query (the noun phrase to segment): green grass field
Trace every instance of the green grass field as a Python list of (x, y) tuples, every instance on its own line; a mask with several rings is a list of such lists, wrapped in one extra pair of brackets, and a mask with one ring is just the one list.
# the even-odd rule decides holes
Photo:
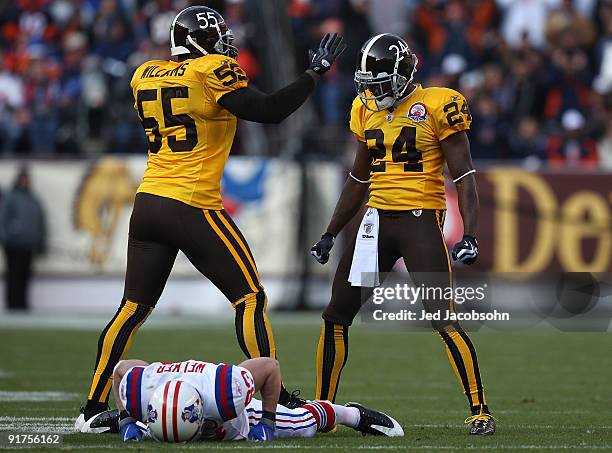
[[(337, 433), (319, 435), (315, 438), (284, 441), (264, 445), (242, 442), (219, 444), (162, 445), (151, 441), (124, 446), (115, 435), (66, 435), (61, 449), (94, 452), (112, 449), (146, 451), (200, 450), (351, 451), (363, 450), (390, 451), (538, 450), (555, 451), (567, 450), (588, 451), (612, 450), (612, 335), (599, 333), (562, 333), (554, 331), (484, 332), (471, 334), (477, 347), (490, 406), (499, 420), (497, 435), (485, 438), (468, 437), (463, 421), (467, 414), (465, 401), (447, 359), (441, 342), (434, 334), (381, 330), (358, 325), (351, 330), (350, 353), (338, 397), (338, 402), (357, 401), (388, 412), (404, 426), (406, 437), (398, 439), (363, 437), (352, 429), (340, 428)], [(86, 393), (94, 357), (98, 332), (94, 330), (0, 329), (0, 430), (14, 432), (62, 432), (69, 429)], [(195, 358), (211, 361), (240, 362), (242, 357), (235, 340), (232, 323), (204, 324), (197, 329), (192, 320), (187, 327), (165, 327), (145, 326), (138, 334), (129, 356), (152, 360), (177, 360)], [(309, 317), (303, 322), (283, 322), (284, 318), (272, 315), (285, 381), (289, 388), (301, 388), (304, 396), (312, 396), (314, 387), (314, 354), (320, 326)], [(23, 402), (29, 398), (42, 401)]]

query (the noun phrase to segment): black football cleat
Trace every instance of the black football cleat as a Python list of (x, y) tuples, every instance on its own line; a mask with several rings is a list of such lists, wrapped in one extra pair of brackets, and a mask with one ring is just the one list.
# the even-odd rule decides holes
[(300, 398), (299, 396), (301, 392), (300, 390), (295, 390), (290, 394), (289, 395), (287, 391), (287, 396), (285, 402), (282, 404), (286, 407), (290, 409), (295, 409), (300, 407), (307, 403), (308, 402), (304, 399)]
[(367, 408), (357, 403), (350, 402), (344, 405), (347, 407), (354, 407), (358, 409), (360, 413), (360, 420), (358, 426), (353, 429), (360, 432), (364, 435), (369, 434), (377, 436), (398, 437), (404, 437), (404, 432), (400, 424), (395, 420), (384, 413)]
[(483, 413), (478, 414), (468, 417), (465, 421), (466, 424), (471, 424), (469, 431), (469, 435), (494, 435), (496, 428), (494, 417), (490, 414), (482, 412)]
[(81, 407), (81, 413), (75, 422), (75, 431), (83, 433), (119, 433), (119, 412), (117, 409), (111, 410), (106, 410), (97, 414), (90, 416), (85, 409)]

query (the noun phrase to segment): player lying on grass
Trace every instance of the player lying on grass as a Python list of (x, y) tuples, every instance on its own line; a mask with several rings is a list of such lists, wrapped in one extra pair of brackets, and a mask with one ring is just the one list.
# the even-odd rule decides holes
[[(301, 437), (312, 437), (319, 431), (329, 431), (339, 424), (350, 427), (364, 434), (379, 435), (392, 437), (403, 436), (403, 430), (397, 421), (385, 414), (365, 407), (356, 403), (349, 403), (344, 406), (325, 401), (312, 401), (299, 408), (291, 409), (278, 404), (281, 381), (280, 364), (273, 358), (254, 358), (237, 365), (216, 364), (193, 360), (175, 363), (159, 362), (149, 364), (141, 360), (125, 360), (118, 363), (113, 372), (113, 391), (118, 410), (115, 415), (118, 419), (120, 435), (123, 441), (138, 441), (142, 439), (147, 423), (149, 433), (158, 440), (173, 442), (182, 442), (192, 440), (239, 440), (270, 441), (276, 438)], [(261, 400), (253, 399), (254, 392), (260, 392)]]

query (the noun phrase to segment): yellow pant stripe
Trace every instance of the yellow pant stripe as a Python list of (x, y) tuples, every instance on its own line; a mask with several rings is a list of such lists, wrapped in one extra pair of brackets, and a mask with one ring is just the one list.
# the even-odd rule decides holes
[(462, 384), (462, 378), (451, 352), (449, 348), (445, 347), (446, 351), (448, 358), (448, 359), (459, 382), (461, 386)]
[[(446, 255), (449, 274), (449, 284), (451, 288), (453, 287), (452, 274), (452, 268), (449, 251), (447, 247), (443, 230), (444, 221), (445, 217), (445, 210), (437, 210), (436, 213), (436, 218), (438, 226), (440, 232), (443, 245)], [(451, 312), (456, 312), (456, 309), (454, 300), (451, 300), (449, 305)]]
[(248, 351), (251, 358), (261, 357), (257, 341), (255, 327), (255, 320), (256, 298), (256, 294), (251, 294), (244, 300), (245, 307), (242, 324), (243, 328), (244, 340)]
[(211, 227), (220, 238), (223, 242), (234, 258), (236, 262), (239, 266), (244, 276), (253, 292), (257, 292), (258, 288), (253, 281), (244, 263), (238, 254), (236, 250), (232, 245), (228, 239), (214, 222), (211, 216), (209, 211), (204, 210), (204, 215)]
[[(479, 381), (481, 381), (480, 374), (477, 363), (473, 362), (477, 359), (470, 348), (465, 338), (467, 338), (465, 331), (457, 335), (455, 342), (458, 346), (465, 363), (470, 389), (471, 398), (475, 406), (481, 406), (486, 405), (486, 400), (483, 387)], [(479, 382), (480, 384), (480, 393), (479, 390)]]
[(263, 309), (263, 317), (266, 334), (269, 342), (270, 350), (270, 357), (276, 358), (276, 349), (275, 340), (271, 324), (268, 317), (266, 312), (267, 306), (267, 296), (266, 296)]
[(113, 383), (112, 379), (109, 379), (105, 385), (100, 398), (106, 400), (112, 388), (112, 383)]
[(474, 405), (483, 404), (479, 401), (478, 392), (474, 364), (472, 358), (471, 353), (467, 345), (461, 336), (458, 334), (452, 338), (459, 350), (464, 362), (469, 386), (469, 392)]
[[(146, 320), (151, 312), (149, 312), (145, 318), (139, 323), (136, 326), (132, 331), (129, 337), (125, 347), (123, 351), (119, 360), (123, 360), (125, 356), (130, 349), (133, 341), (134, 336), (141, 326)], [(101, 397), (102, 400), (106, 401), (112, 388), (112, 379), (109, 379), (106, 384), (102, 392)]]
[(474, 348), (466, 334), (462, 331), (458, 331), (451, 327), (447, 327), (444, 331), (438, 332), (445, 344), (448, 357), (459, 382), (468, 398), (469, 403), (473, 407), (479, 407), (486, 406), (486, 402), (480, 376), (476, 354)]
[(344, 365), (346, 354), (343, 332), (343, 325), (334, 325), (334, 332), (335, 354), (330, 383), (329, 395), (335, 400), (336, 393), (341, 371)]
[(447, 246), (445, 240), (445, 238), (443, 230), (444, 219), (445, 215), (444, 211), (439, 210), (436, 214), (437, 222), (439, 230), (441, 234), (442, 240), (446, 253), (449, 272), (452, 272), (451, 262), (450, 261), (450, 255), (449, 255)]
[(328, 395), (322, 396), (323, 364), (325, 337), (325, 327), (321, 328), (321, 332), (317, 348), (316, 367), (316, 389), (315, 398), (316, 400), (327, 399)]
[[(94, 393), (98, 386), (102, 374), (107, 367), (111, 355), (115, 340), (118, 335), (120, 330), (128, 320), (137, 310), (138, 304), (127, 300), (113, 322), (109, 327), (104, 338), (100, 358), (93, 377), (89, 395), (89, 399), (93, 398)], [(101, 401), (106, 401), (110, 388), (110, 381), (105, 384), (102, 394)], [(131, 333), (135, 332), (141, 324), (141, 322)], [(128, 349), (127, 345), (124, 352)]]
[(316, 381), (316, 391), (315, 398), (318, 400), (329, 400), (333, 402), (335, 399), (342, 371), (346, 362), (348, 352), (346, 343), (348, 332), (347, 327), (329, 322), (324, 320), (317, 348), (316, 367), (317, 376)]
[(258, 281), (260, 279), (257, 268), (255, 264), (254, 260), (249, 250), (244, 242), (235, 230), (235, 229), (218, 211), (214, 211), (215, 213), (231, 234), (239, 245), (250, 264), (254, 273), (257, 277)]

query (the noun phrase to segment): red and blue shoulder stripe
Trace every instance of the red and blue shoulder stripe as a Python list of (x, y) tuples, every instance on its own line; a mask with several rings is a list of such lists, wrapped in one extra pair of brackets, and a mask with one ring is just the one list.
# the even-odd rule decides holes
[(127, 373), (126, 398), (126, 409), (130, 414), (134, 418), (141, 421), (144, 421), (142, 417), (141, 394), (141, 386), (144, 368), (145, 367), (134, 367)]
[(236, 418), (237, 416), (236, 410), (234, 404), (232, 388), (232, 371), (233, 367), (230, 365), (221, 364), (217, 367), (215, 379), (215, 400), (218, 411), (223, 421), (227, 421)]

